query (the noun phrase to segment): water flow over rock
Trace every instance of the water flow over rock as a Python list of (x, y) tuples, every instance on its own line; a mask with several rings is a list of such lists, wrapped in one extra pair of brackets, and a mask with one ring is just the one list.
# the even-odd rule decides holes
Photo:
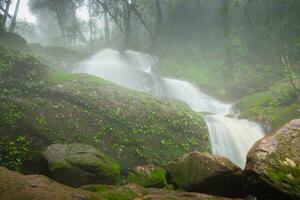
[(152, 66), (158, 62), (158, 58), (145, 54), (130, 50), (122, 52), (110, 49), (106, 49), (94, 55), (91, 59), (81, 63), (79, 67), (73, 71), (76, 73), (86, 73), (97, 76), (129, 88), (143, 91), (168, 98), (178, 100), (184, 102), (197, 112), (203, 112), (210, 113), (205, 118), (209, 130), (212, 149), (213, 153), (227, 157), (243, 168), (245, 164), (247, 152), (257, 140), (263, 137), (264, 133), (263, 129), (257, 124), (246, 120), (242, 120), (226, 117), (229, 114), (235, 114), (231, 109), (232, 104), (223, 103), (205, 94), (200, 90), (189, 82), (161, 77), (152, 72)]

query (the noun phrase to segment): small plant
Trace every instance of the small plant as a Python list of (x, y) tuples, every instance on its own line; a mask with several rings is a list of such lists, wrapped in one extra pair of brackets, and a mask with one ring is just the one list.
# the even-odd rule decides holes
[(26, 136), (18, 136), (13, 139), (12, 140), (7, 137), (1, 137), (0, 140), (0, 165), (4, 166), (10, 169), (20, 171), (20, 169), (23, 163), (28, 157), (29, 150), (28, 148), (31, 142), (30, 141)]

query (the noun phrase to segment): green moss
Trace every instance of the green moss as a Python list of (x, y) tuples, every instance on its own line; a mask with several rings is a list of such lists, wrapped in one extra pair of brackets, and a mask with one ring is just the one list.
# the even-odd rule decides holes
[(112, 189), (112, 186), (104, 185), (85, 185), (87, 186), (83, 186), (80, 188), (93, 192), (101, 192), (99, 193), (103, 192), (106, 192)]
[(51, 46), (49, 47), (44, 47), (38, 44), (29, 44), (30, 48), (29, 49), (31, 50), (32, 54), (45, 63), (52, 69), (60, 71), (72, 71), (77, 64), (82, 61), (86, 59), (90, 56), (90, 53), (85, 51), (73, 50), (60, 47)]
[(51, 71), (49, 75), (49, 78), (51, 82), (56, 82), (67, 81), (71, 81), (75, 79), (77, 77), (74, 74), (68, 73), (63, 72)]
[(92, 192), (96, 192), (100, 194), (104, 198), (108, 200), (130, 200), (135, 199), (138, 195), (135, 191), (129, 188), (124, 187), (120, 187), (103, 185), (88, 185), (81, 187), (84, 189)]
[[(273, 85), (269, 90), (259, 93), (250, 95), (245, 97), (241, 99), (238, 105), (244, 117), (252, 118), (254, 120), (259, 121), (267, 127), (274, 130), (282, 126), (289, 121), (296, 118), (300, 117), (300, 106), (298, 102), (298, 98), (296, 92), (292, 87), (285, 79)], [(294, 82), (300, 86), (300, 80), (297, 80)]]
[(52, 163), (51, 164), (50, 169), (54, 171), (55, 170), (66, 167), (66, 166), (67, 165), (62, 162), (54, 162)]
[[(52, 72), (37, 59), (20, 56), (16, 56), (16, 52), (3, 51), (7, 52), (0, 55), (0, 62), (10, 66), (9, 70), (1, 75), (0, 89), (1, 93), (0, 106), (4, 108), (8, 105), (11, 105), (0, 114), (2, 120), (7, 116), (12, 116), (12, 121), (1, 126), (1, 130), (7, 134), (17, 134), (21, 128), (23, 135), (31, 135), (34, 140), (33, 145), (37, 151), (46, 146), (53, 143), (85, 143), (99, 147), (107, 154), (120, 161), (123, 169), (131, 169), (137, 164), (154, 164), (160, 166), (164, 166), (177, 157), (187, 152), (196, 150), (201, 151), (210, 151), (207, 128), (202, 116), (193, 112), (188, 106), (177, 102), (166, 102), (144, 93), (123, 88), (96, 77), (80, 74), (72, 74), (60, 72)], [(16, 117), (19, 112), (25, 117), (20, 118)], [(16, 114), (11, 115), (12, 111)]]
[(300, 192), (300, 167), (298, 166), (295, 167), (287, 166), (284, 165), (277, 161), (275, 165), (273, 165), (267, 169), (267, 173), (269, 177), (277, 187), (281, 190), (286, 190), (286, 185), (284, 184), (287, 184), (289, 188), (291, 188), (298, 193)]
[(134, 183), (140, 185), (144, 187), (157, 187), (162, 188), (167, 185), (166, 176), (166, 172), (164, 169), (160, 168), (154, 168), (153, 170), (145, 171), (137, 171), (131, 172), (128, 174), (127, 181), (129, 183)]

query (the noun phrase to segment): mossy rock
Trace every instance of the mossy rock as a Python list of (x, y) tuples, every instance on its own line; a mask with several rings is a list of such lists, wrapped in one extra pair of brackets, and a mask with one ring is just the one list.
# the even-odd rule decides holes
[(29, 175), (25, 176), (21, 174), (5, 169), (7, 168), (0, 167), (0, 199), (7, 200), (30, 200), (34, 199), (39, 200), (39, 199), (68, 200), (136, 200), (140, 199), (149, 200), (204, 200), (212, 199), (217, 200), (228, 200), (230, 199), (207, 195), (205, 194), (181, 192), (163, 189), (147, 189), (135, 184), (131, 184), (123, 186), (95, 185), (88, 185), (77, 189), (66, 186), (56, 182), (44, 176), (38, 175)]
[(36, 175), (29, 175), (25, 176), (16, 172), (14, 172), (0, 166), (0, 199), (7, 200), (23, 200), (42, 199), (65, 200), (106, 200), (99, 194), (89, 192), (85, 190), (72, 188), (61, 184), (54, 181), (44, 176)]
[(168, 172), (170, 176), (172, 182), (180, 188), (192, 192), (198, 192), (215, 195), (221, 196), (232, 197), (245, 197), (246, 194), (241, 183), (242, 171), (239, 167), (225, 157), (213, 155), (197, 152), (192, 152), (184, 155), (173, 162), (168, 166)]
[(95, 183), (110, 184), (115, 184), (120, 174), (120, 168), (117, 162), (111, 158), (100, 151), (91, 146), (82, 144), (71, 144), (67, 145), (57, 144), (53, 144), (45, 149), (43, 154), (48, 163), (51, 174), (55, 180), (70, 186), (78, 186)]
[(166, 186), (167, 185), (166, 176), (166, 171), (162, 168), (151, 165), (146, 165), (148, 166), (138, 166), (133, 169), (133, 171), (129, 172), (127, 179), (127, 182), (130, 183), (134, 183), (142, 186), (148, 188), (154, 187), (158, 188), (162, 188)]
[(300, 119), (292, 120), (292, 121), (284, 126), (273, 135), (265, 137), (256, 143), (250, 151), (247, 157), (247, 161), (243, 180), (244, 184), (252, 194), (261, 198), (272, 199), (300, 199), (300, 123)]
[[(267, 90), (262, 92), (253, 94), (245, 97), (240, 100), (237, 106), (241, 112), (241, 115), (245, 118), (249, 118), (262, 123), (267, 131), (271, 132), (279, 128), (291, 120), (300, 117), (300, 109), (299, 98), (297, 93), (288, 80), (284, 79), (284, 80), (277, 82), (271, 87)], [(295, 79), (294, 84), (300, 89), (300, 79)]]
[(15, 33), (6, 32), (4, 31), (0, 31), (0, 44), (6, 48), (11, 49), (9, 50), (14, 50), (25, 51), (29, 49), (29, 47), (26, 40), (19, 35)]

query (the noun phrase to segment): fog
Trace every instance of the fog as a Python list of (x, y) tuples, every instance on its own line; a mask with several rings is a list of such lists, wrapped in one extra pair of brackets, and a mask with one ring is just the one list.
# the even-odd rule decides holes
[[(124, 190), (143, 189), (131, 199), (144, 199), (145, 194), (154, 194), (159, 199), (190, 197), (194, 199), (210, 199), (214, 195), (228, 198), (271, 199), (299, 199), (299, 156), (300, 104), (300, 1), (290, 0), (92, 0), (0, 0), (0, 166), (27, 174), (42, 174), (63, 184), (94, 191), (97, 197), (110, 199), (111, 192), (119, 191), (114, 197), (122, 197)], [(187, 192), (198, 192), (202, 195), (181, 193), (181, 189)], [(81, 191), (73, 188), (81, 197)]]

